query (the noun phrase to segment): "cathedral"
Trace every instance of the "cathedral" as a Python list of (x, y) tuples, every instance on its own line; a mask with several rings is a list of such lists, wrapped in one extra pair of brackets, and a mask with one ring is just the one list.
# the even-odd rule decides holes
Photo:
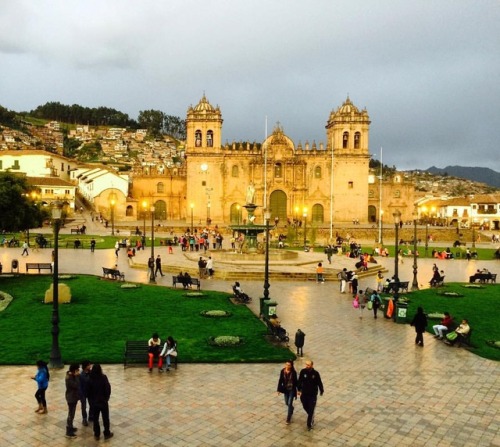
[(366, 110), (359, 110), (348, 97), (341, 106), (331, 112), (326, 122), (326, 146), (306, 143), (296, 145), (286, 134), (282, 126), (278, 124), (262, 144), (238, 143), (222, 144), (222, 133), (223, 121), (220, 107), (213, 107), (204, 95), (197, 105), (188, 108), (186, 121), (187, 133), (183, 164), (178, 166), (162, 165), (134, 177), (132, 193), (137, 203), (137, 218), (141, 218), (141, 198), (146, 198), (154, 203), (156, 219), (195, 221), (196, 225), (207, 222), (220, 223), (243, 223), (247, 216), (241, 209), (247, 202), (247, 191), (251, 187), (253, 201), (258, 207), (255, 213), (257, 220), (262, 222), (264, 209), (269, 209), (271, 220), (306, 219), (319, 226), (329, 226), (330, 222), (340, 223), (357, 221), (361, 223), (376, 222), (377, 206), (369, 206), (369, 132), (370, 120)]

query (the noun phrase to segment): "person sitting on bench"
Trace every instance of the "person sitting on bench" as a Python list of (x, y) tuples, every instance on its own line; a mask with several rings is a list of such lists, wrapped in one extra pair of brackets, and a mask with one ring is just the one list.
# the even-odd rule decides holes
[(160, 354), (161, 345), (161, 341), (157, 333), (153, 333), (152, 338), (148, 342), (148, 355), (149, 359), (148, 364), (149, 368), (149, 372), (152, 372), (154, 360), (154, 358), (158, 358), (158, 369), (161, 370), (163, 363), (163, 358)]
[(275, 329), (277, 333), (281, 336), (282, 335), (286, 335), (286, 330), (283, 328), (281, 326), (280, 320), (278, 319), (276, 314), (272, 314), (269, 320), (269, 321)]
[(188, 272), (185, 272), (184, 275), (184, 280), (183, 284), (184, 288), (192, 288), (192, 279)]
[(449, 334), (448, 335), (452, 334), (453, 332), (457, 334), (457, 336), (453, 339), (449, 339), (447, 335), (446, 339), (445, 342), (450, 345), (452, 346), (456, 343), (458, 342), (460, 344), (464, 342), (467, 336), (467, 335), (470, 331), (470, 327), (468, 323), (468, 320), (464, 319), (463, 319), (461, 324), (454, 331)]

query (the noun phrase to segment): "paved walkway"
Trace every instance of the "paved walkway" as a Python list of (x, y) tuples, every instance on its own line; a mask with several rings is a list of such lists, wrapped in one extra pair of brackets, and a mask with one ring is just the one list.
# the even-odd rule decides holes
[[(298, 401), (292, 424), (285, 425), (285, 405), (275, 392), (281, 364), (230, 365), (208, 364), (180, 364), (177, 371), (148, 374), (147, 368), (124, 368), (120, 365), (104, 365), (104, 371), (109, 377), (113, 390), (110, 404), (112, 429), (116, 435), (108, 444), (131, 446), (388, 446), (500, 446), (500, 368), (498, 363), (479, 358), (466, 350), (448, 347), (426, 334), (424, 349), (415, 347), (413, 329), (406, 325), (399, 325), (381, 318), (374, 320), (368, 313), (360, 320), (348, 296), (339, 294), (337, 283), (288, 282), (282, 281), (271, 284), (271, 297), (279, 302), (278, 311), (283, 324), (292, 334), (299, 327), (306, 333), (305, 355), (313, 359), (323, 378), (325, 395), (319, 398), (315, 428), (310, 433), (306, 430), (305, 415)], [(47, 393), (49, 413), (43, 416), (35, 414), (35, 383), (28, 378), (36, 371), (34, 366), (0, 367), (0, 381), (4, 393), (0, 413), (0, 446), (93, 446), (103, 442), (94, 441), (91, 427), (82, 427), (77, 418), (78, 438), (69, 441), (64, 438), (66, 407), (64, 396), (64, 371), (51, 371), (51, 384)], [(115, 264), (114, 251), (61, 250), (60, 272), (102, 273), (101, 267)], [(461, 280), (477, 268), (485, 266), (496, 272), (499, 264), (494, 261), (442, 261), (437, 265), (444, 269), (448, 280)], [(127, 280), (147, 282), (146, 271), (130, 268), (122, 250), (118, 260), (119, 268), (125, 271)], [(263, 282), (243, 282), (243, 287), (255, 299), (251, 306), (256, 313)], [(180, 252), (169, 256), (163, 247), (160, 252), (165, 262), (181, 269), (187, 261)], [(0, 258), (6, 272), (13, 256), (24, 262), (18, 249), (0, 249)], [(425, 284), (431, 276), (432, 260), (419, 260), (419, 282)], [(216, 279), (203, 281), (202, 288), (229, 291), (231, 284)], [(402, 280), (412, 280), (411, 259), (399, 266)], [(50, 260), (50, 249), (29, 255), (30, 262)], [(352, 259), (334, 258), (334, 267), (352, 266)], [(158, 285), (170, 285), (170, 277), (158, 278)], [(149, 254), (148, 249), (137, 256), (142, 263)], [(305, 357), (295, 362), (298, 369), (303, 368)], [(391, 273), (393, 260), (383, 260)], [(362, 281), (361, 287), (367, 286), (372, 279)], [(319, 256), (310, 252), (300, 256)]]

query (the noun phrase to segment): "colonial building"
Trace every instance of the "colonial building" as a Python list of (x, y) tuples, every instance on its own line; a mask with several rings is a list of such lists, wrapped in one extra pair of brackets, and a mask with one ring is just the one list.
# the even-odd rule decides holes
[[(246, 204), (247, 191), (251, 184), (253, 201), (259, 206), (255, 215), (262, 221), (263, 209), (269, 208), (272, 219), (302, 218), (306, 214), (308, 221), (321, 225), (327, 225), (331, 222), (351, 222), (355, 220), (365, 224), (369, 219), (369, 117), (366, 110), (360, 110), (347, 98), (342, 106), (331, 112), (326, 123), (326, 145), (294, 143), (286, 134), (279, 122), (263, 144), (238, 143), (222, 144), (222, 114), (219, 107), (213, 107), (204, 95), (197, 105), (188, 109), (186, 122), (187, 132), (184, 162), (175, 165), (159, 163), (156, 167), (149, 167), (148, 171), (134, 170), (132, 195), (137, 201), (144, 197), (155, 203), (157, 218), (188, 219), (192, 216), (196, 223), (207, 221), (233, 223), (245, 219), (246, 215), (242, 213), (242, 206)], [(376, 208), (370, 215), (378, 215)]]

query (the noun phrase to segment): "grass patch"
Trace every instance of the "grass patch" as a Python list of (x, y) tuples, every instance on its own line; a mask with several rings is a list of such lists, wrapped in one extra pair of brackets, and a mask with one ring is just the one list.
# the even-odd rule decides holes
[[(500, 288), (496, 285), (485, 285), (480, 288), (465, 288), (463, 284), (455, 283), (449, 283), (444, 287), (437, 289), (433, 288), (409, 293), (411, 299), (408, 305), (408, 321), (411, 321), (420, 305), (427, 314), (438, 314), (448, 310), (454, 319), (455, 323), (459, 324), (463, 318), (467, 319), (473, 331), (471, 341), (475, 348), (471, 351), (480, 356), (494, 360), (500, 360), (500, 351), (486, 342), (493, 340), (500, 341), (500, 327), (499, 323), (500, 307)], [(432, 326), (436, 324), (436, 320), (429, 320), (427, 331), (433, 334)]]
[[(60, 346), (64, 363), (79, 362), (84, 358), (103, 363), (122, 363), (126, 340), (148, 340), (153, 332), (158, 332), (162, 340), (171, 334), (178, 342), (180, 362), (242, 362), (281, 362), (294, 357), (289, 349), (269, 343), (266, 339), (266, 326), (245, 306), (237, 306), (231, 303), (228, 293), (205, 291), (202, 300), (184, 297), (185, 291), (143, 284), (132, 292), (122, 289), (115, 282), (103, 281), (93, 276), (80, 275), (68, 284), (72, 294), (72, 303), (59, 305), (60, 323)], [(44, 294), (51, 284), (51, 278), (46, 276), (21, 276), (0, 279), (0, 290), (14, 296), (13, 302), (0, 314), (0, 364), (31, 364), (39, 358), (48, 360), (52, 343), (51, 330), (52, 305), (42, 303)], [(237, 346), (220, 348), (209, 344), (208, 339), (220, 336), (240, 336), (245, 342)], [(206, 318), (200, 314), (212, 308), (230, 313), (232, 318)]]

